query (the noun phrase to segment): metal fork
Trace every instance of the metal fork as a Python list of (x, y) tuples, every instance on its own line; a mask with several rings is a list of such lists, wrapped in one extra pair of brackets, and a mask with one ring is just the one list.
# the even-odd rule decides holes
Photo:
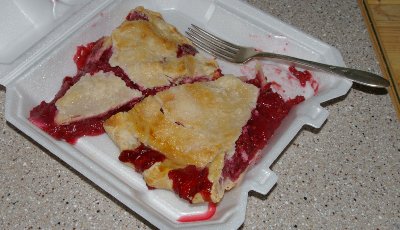
[(375, 74), (369, 72), (348, 68), (324, 64), (284, 55), (266, 52), (262, 52), (250, 47), (245, 47), (233, 44), (218, 37), (213, 35), (197, 26), (192, 24), (192, 26), (186, 33), (195, 46), (214, 56), (233, 63), (245, 63), (254, 58), (263, 58), (278, 59), (298, 64), (316, 69), (318, 69), (336, 74), (351, 80), (360, 84), (372, 87), (382, 88), (389, 87), (390, 85), (389, 81)]

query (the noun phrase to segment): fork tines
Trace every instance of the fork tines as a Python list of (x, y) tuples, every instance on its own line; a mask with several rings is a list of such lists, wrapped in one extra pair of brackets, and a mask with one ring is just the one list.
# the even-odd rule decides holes
[(230, 61), (233, 61), (234, 56), (236, 55), (240, 48), (236, 45), (226, 41), (214, 35), (213, 35), (197, 26), (192, 24), (186, 33), (195, 46), (214, 56)]

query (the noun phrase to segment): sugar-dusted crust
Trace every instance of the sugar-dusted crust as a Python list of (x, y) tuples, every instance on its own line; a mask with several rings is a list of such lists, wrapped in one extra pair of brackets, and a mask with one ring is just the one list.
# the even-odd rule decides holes
[(148, 20), (126, 20), (117, 28), (112, 33), (113, 54), (110, 59), (111, 66), (120, 66), (133, 82), (144, 88), (150, 88), (168, 85), (175, 80), (185, 77), (212, 77), (214, 72), (218, 67), (214, 59), (205, 59), (201, 54), (191, 55), (185, 55), (178, 57), (177, 52), (180, 45), (191, 45), (191, 42), (185, 37), (173, 26), (165, 22), (160, 13), (138, 7), (130, 12), (138, 13)]
[[(158, 93), (154, 96), (150, 96), (134, 106), (129, 112), (119, 113), (106, 120), (104, 127), (108, 134), (122, 150), (126, 149), (128, 140), (134, 137), (140, 142), (149, 147), (160, 152), (166, 156), (166, 160), (159, 162), (143, 172), (144, 178), (148, 185), (157, 188), (172, 189), (172, 183), (168, 176), (168, 172), (173, 169), (182, 168), (188, 165), (194, 165), (199, 168), (208, 167), (208, 179), (213, 183), (211, 194), (212, 201), (217, 202), (223, 197), (224, 189), (220, 182), (225, 155), (235, 150), (236, 141), (240, 135), (243, 127), (251, 117), (251, 113), (256, 105), (259, 89), (253, 85), (245, 83), (233, 76), (224, 76), (214, 81), (180, 85)], [(202, 196), (198, 195), (191, 201), (195, 203), (204, 201)]]
[(140, 91), (127, 87), (125, 82), (111, 72), (104, 73), (103, 70), (92, 75), (88, 74), (81, 77), (78, 82), (69, 88), (65, 95), (56, 101), (55, 105), (56, 105), (58, 112), (54, 119), (57, 124), (67, 124), (71, 122), (99, 115), (119, 107), (136, 98), (140, 98), (142, 94)]

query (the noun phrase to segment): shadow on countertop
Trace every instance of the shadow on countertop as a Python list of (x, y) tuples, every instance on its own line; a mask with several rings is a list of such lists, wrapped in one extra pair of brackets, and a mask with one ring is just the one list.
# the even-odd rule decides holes
[(377, 95), (383, 95), (388, 94), (388, 90), (385, 88), (376, 88), (370, 87), (356, 83), (353, 83), (353, 84), (352, 88), (356, 90), (361, 91), (365, 93)]

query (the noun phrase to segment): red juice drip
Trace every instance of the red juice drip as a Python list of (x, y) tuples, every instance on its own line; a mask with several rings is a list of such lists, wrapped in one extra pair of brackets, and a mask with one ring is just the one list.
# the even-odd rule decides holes
[(179, 217), (180, 218), (176, 221), (183, 222), (192, 222), (209, 220), (212, 216), (213, 217), (216, 212), (216, 204), (210, 202), (208, 206), (208, 208), (206, 212), (204, 213), (192, 215), (187, 215)]
[(126, 150), (120, 153), (119, 160), (125, 163), (130, 163), (134, 165), (136, 170), (137, 171), (141, 173), (149, 168), (153, 165), (158, 162), (161, 162), (165, 160), (165, 156), (161, 153), (157, 151), (147, 147), (142, 144), (134, 150)]
[(195, 195), (195, 194), (200, 193), (205, 201), (211, 202), (211, 198), (210, 196), (212, 184), (208, 179), (208, 168), (200, 169), (193, 165), (190, 165), (184, 168), (171, 170), (168, 174), (168, 176), (173, 182), (173, 190), (182, 198), (190, 202), (191, 202)]

